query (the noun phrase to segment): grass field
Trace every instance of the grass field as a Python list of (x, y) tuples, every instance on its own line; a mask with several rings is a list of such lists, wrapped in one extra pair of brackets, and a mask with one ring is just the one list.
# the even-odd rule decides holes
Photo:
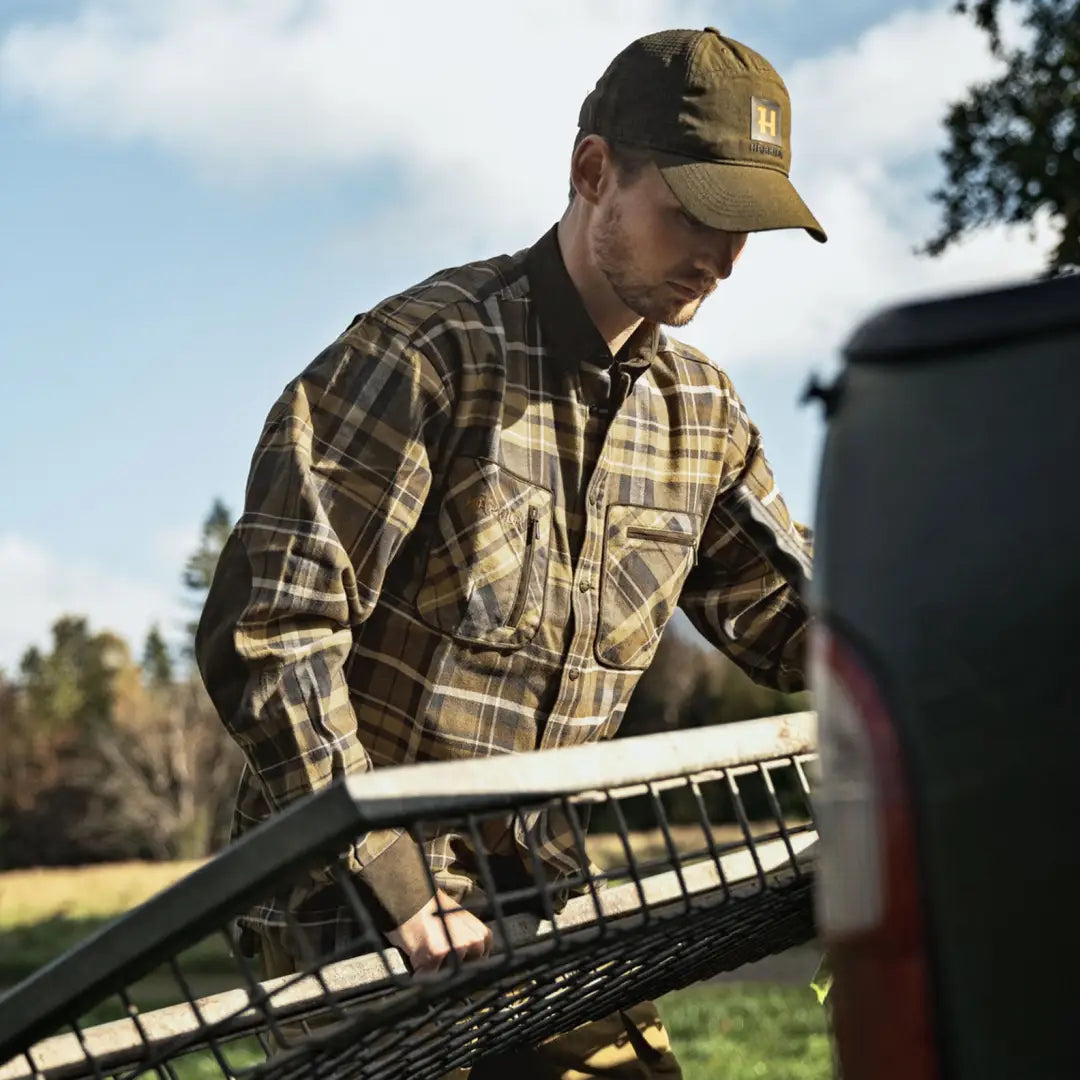
[[(727, 983), (700, 985), (662, 998), (658, 1005), (670, 1032), (687, 1080), (826, 1080), (831, 1076), (830, 1053), (824, 1012), (808, 986)], [(22, 871), (0, 874), (0, 987), (10, 986), (67, 949), (113, 916), (131, 908), (192, 869), (197, 863), (150, 864), (127, 863), (72, 869)], [(212, 1063), (192, 1059), (181, 1071), (180, 1080), (200, 1080), (218, 1075)], [(210, 949), (202, 959), (208, 990), (225, 959)], [(140, 1005), (154, 1006), (152, 981), (147, 982)]]

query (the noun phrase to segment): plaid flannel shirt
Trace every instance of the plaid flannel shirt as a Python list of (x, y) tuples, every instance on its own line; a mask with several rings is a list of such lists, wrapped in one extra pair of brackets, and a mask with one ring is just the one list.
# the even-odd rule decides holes
[[(725, 373), (702, 354), (645, 322), (614, 361), (566, 273), (554, 229), (530, 249), (439, 273), (360, 316), (285, 389), (269, 413), (252, 461), (244, 509), (221, 555), (197, 636), (197, 660), (216, 708), (248, 759), (235, 814), (234, 835), (345, 774), (413, 762), (516, 753), (610, 738), (675, 608), (757, 681), (786, 690), (802, 689), (810, 536), (790, 519), (748, 415)], [(469, 843), (451, 830), (425, 839), (423, 853), (407, 832), (388, 830), (357, 837), (344, 859), (389, 926), (402, 922), (431, 895), (421, 856), (457, 898), (477, 887)], [(290, 896), (263, 904), (246, 918), (249, 927), (281, 926), (286, 905), (307, 925), (330, 927), (341, 920), (334, 886), (318, 872)], [(530, 828), (554, 876), (575, 866), (567, 823), (547, 819), (507, 825), (484, 842), (497, 857), (519, 853)]]

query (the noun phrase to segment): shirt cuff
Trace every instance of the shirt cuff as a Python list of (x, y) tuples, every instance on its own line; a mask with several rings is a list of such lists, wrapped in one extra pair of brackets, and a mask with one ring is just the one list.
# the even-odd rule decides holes
[(403, 832), (387, 847), (358, 871), (358, 875), (369, 888), (385, 912), (390, 929), (397, 928), (420, 910), (433, 897), (433, 889), (421, 850), (410, 834)]

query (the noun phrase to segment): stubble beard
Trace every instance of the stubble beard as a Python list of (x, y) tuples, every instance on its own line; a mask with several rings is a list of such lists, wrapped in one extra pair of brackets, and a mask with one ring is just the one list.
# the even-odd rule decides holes
[(617, 203), (611, 203), (597, 227), (594, 243), (594, 258), (597, 266), (605, 276), (618, 299), (631, 311), (644, 319), (667, 326), (680, 327), (687, 325), (695, 316), (703, 301), (715, 288), (715, 283), (701, 296), (688, 301), (673, 297), (671, 288), (664, 281), (657, 285), (644, 283), (636, 269), (632, 247), (623, 225), (621, 211)]

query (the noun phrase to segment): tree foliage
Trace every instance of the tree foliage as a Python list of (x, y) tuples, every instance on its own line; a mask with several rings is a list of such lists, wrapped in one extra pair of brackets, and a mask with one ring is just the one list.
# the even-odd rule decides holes
[(74, 824), (82, 821), (87, 807), (77, 779), (85, 773), (85, 748), (113, 723), (116, 689), (125, 669), (132, 667), (127, 645), (113, 633), (92, 631), (85, 616), (63, 616), (53, 624), (51, 649), (28, 648), (20, 663), (20, 680), (7, 684), (0, 698), (0, 717), (3, 723), (3, 752), (0, 756), (0, 830), (4, 834), (0, 865), (7, 866), (39, 862), (78, 861), (85, 853), (73, 839)]
[(118, 687), (114, 723), (96, 734), (86, 750), (78, 783), (85, 788), (87, 811), (76, 832), (89, 847), (126, 851), (150, 859), (201, 858), (228, 841), (232, 803), (243, 761), (241, 753), (220, 721), (197, 675), (179, 682), (146, 686), (141, 679), (126, 680)]
[(52, 651), (44, 653), (34, 646), (27, 650), (20, 663), (25, 709), (34, 716), (42, 734), (70, 729), (87, 730), (109, 723), (112, 706), (112, 681), (116, 671), (128, 660), (126, 644), (110, 632), (91, 633), (86, 618), (81, 616), (63, 616), (52, 627)]
[(213, 579), (217, 564), (232, 527), (232, 514), (219, 497), (214, 501), (208, 514), (203, 523), (199, 545), (186, 562), (182, 577), (183, 583), (188, 591), (190, 604), (197, 614), (187, 625), (189, 643), (184, 651), (189, 660), (193, 655), (193, 643), (200, 615)]
[(187, 560), (183, 575), (183, 580), (186, 587), (196, 593), (205, 593), (211, 585), (218, 559), (230, 532), (232, 524), (232, 517), (228, 508), (221, 499), (215, 499), (208, 514), (203, 523), (199, 547)]
[(169, 649), (158, 627), (155, 623), (148, 633), (144, 645), (141, 665), (145, 679), (151, 686), (158, 687), (168, 686), (173, 680), (173, 664)]
[[(208, 854), (227, 841), (233, 800), (244, 758), (219, 719), (195, 671), (178, 678), (167, 643), (156, 625), (147, 635), (140, 662), (136, 664), (126, 643), (111, 632), (91, 632), (87, 618), (68, 614), (53, 624), (51, 649), (30, 648), (23, 656), (17, 681), (0, 678), (0, 716), (5, 748), (0, 757), (0, 868), (122, 859), (195, 857)], [(198, 549), (186, 560), (182, 580), (200, 610), (232, 523), (228, 509), (218, 499), (204, 522)]]
[(786, 694), (755, 682), (730, 660), (700, 637), (680, 612), (665, 630), (653, 659), (635, 689), (618, 732), (619, 737), (724, 723), (765, 716), (785, 714), (810, 708), (809, 693)]
[(1080, 270), (1080, 0), (1011, 0), (1021, 10), (1023, 44), (1008, 46), (1001, 31), (1004, 0), (960, 0), (954, 10), (970, 16), (987, 35), (990, 48), (1005, 66), (1000, 77), (971, 87), (966, 98), (950, 106), (945, 121), (949, 142), (942, 154), (947, 180), (931, 196), (943, 209), (940, 229), (922, 250), (936, 256), (971, 231), (993, 223), (1032, 225), (1037, 217), (1048, 212), (1060, 234), (1046, 270), (1050, 275)]

